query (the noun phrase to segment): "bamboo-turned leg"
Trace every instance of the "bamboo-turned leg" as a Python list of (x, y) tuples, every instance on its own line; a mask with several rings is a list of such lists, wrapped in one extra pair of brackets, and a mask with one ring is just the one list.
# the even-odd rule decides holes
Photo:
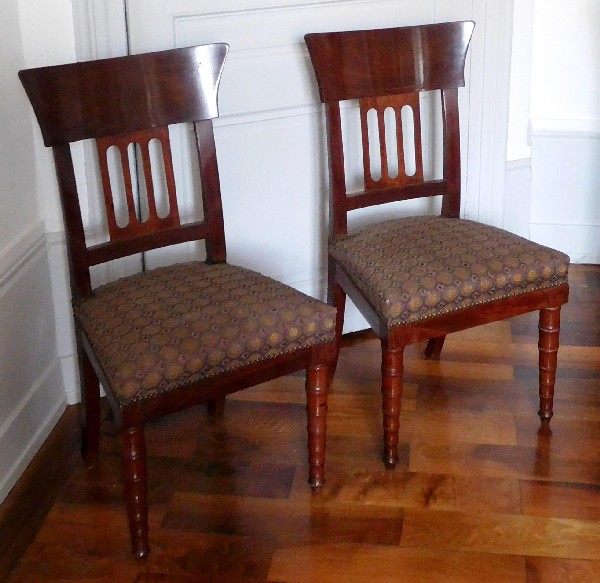
[(143, 425), (125, 429), (121, 431), (122, 451), (122, 472), (125, 489), (125, 496), (131, 537), (132, 553), (139, 558), (146, 557), (149, 553), (148, 530), (147, 476), (146, 463), (146, 449)]
[(394, 469), (398, 461), (398, 448), (399, 420), (401, 403), (403, 364), (403, 348), (389, 349), (382, 341), (382, 382), (384, 441), (384, 461), (386, 469)]
[(80, 359), (79, 357), (81, 393), (81, 418), (82, 432), (81, 451), (82, 455), (85, 460), (91, 460), (97, 457), (99, 449), (100, 427), (100, 390), (98, 378), (88, 357), (81, 346), (79, 348)]
[(319, 491), (324, 483), (324, 472), (326, 437), (327, 391), (331, 365), (320, 364), (307, 367), (306, 385), (307, 407), (308, 449), (309, 469), (309, 482), (313, 491)]
[(207, 411), (209, 416), (214, 417), (220, 417), (224, 414), (225, 404), (226, 399), (224, 397), (219, 399), (211, 399), (207, 401)]
[(539, 386), (540, 408), (538, 413), (543, 422), (549, 422), (553, 415), (553, 402), (556, 370), (557, 368), (557, 356), (559, 345), (560, 315), (560, 307), (540, 309), (539, 326)]
[(445, 340), (445, 336), (439, 336), (441, 337), (430, 338), (425, 349), (425, 358), (428, 359), (439, 360), (440, 356)]

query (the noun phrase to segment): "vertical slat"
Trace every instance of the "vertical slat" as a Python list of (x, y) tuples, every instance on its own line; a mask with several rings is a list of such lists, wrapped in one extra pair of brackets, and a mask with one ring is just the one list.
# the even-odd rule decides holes
[(447, 185), (448, 192), (444, 195), (442, 205), (442, 216), (458, 218), (460, 214), (461, 181), (460, 160), (460, 138), (458, 96), (458, 88), (442, 90), (443, 136), (443, 172)]
[(398, 177), (405, 172), (406, 165), (404, 151), (404, 138), (402, 124), (402, 105), (396, 105), (394, 109), (396, 117), (396, 132), (397, 148), (398, 170)]
[(113, 145), (108, 139), (97, 139), (96, 143), (98, 162), (101, 175), (106, 215), (108, 225), (109, 235), (111, 239), (118, 233), (119, 228), (116, 222), (116, 217), (114, 205), (114, 200), (112, 187), (108, 165), (107, 153), (109, 148)]
[(77, 187), (69, 143), (53, 146), (53, 154), (63, 215), (66, 225), (66, 236), (72, 297), (74, 302), (78, 302), (81, 298), (89, 296), (92, 291), (88, 261), (88, 254), (79, 203)]
[(157, 224), (159, 219), (156, 207), (155, 189), (153, 180), (151, 164), (149, 148), (149, 144), (150, 140), (140, 140), (138, 143), (142, 160), (142, 165), (146, 189), (146, 193), (148, 208), (148, 216), (147, 221), (152, 224)]
[(330, 153), (329, 160), (330, 181), (331, 185), (330, 208), (330, 239), (334, 239), (347, 234), (347, 216), (345, 170), (340, 107), (338, 102), (326, 104), (326, 113), (328, 148)]
[(198, 159), (200, 170), (204, 219), (209, 226), (209, 234), (206, 239), (207, 260), (214, 263), (226, 261), (226, 247), (222, 204), (216, 150), (212, 120), (205, 120), (194, 124)]
[(371, 190), (377, 187), (377, 184), (373, 178), (371, 171), (371, 166), (370, 147), (368, 121), (368, 112), (372, 109), (371, 100), (365, 100), (360, 100), (360, 119), (362, 143), (363, 169), (364, 177), (365, 190)]
[(154, 135), (149, 140), (156, 138), (161, 143), (162, 157), (166, 181), (169, 206), (169, 211), (168, 215), (160, 220), (164, 225), (171, 226), (176, 226), (180, 224), (176, 191), (175, 178), (173, 166), (173, 160), (168, 129), (165, 125), (154, 129)]
[(131, 142), (128, 140), (120, 140), (117, 144), (120, 154), (123, 177), (125, 188), (125, 193), (128, 215), (128, 225), (134, 227), (139, 224), (139, 220), (137, 216), (133, 188), (132, 176), (130, 163), (129, 161), (128, 148)]
[(385, 183), (389, 183), (392, 180), (389, 175), (388, 160), (387, 152), (385, 120), (385, 112), (386, 108), (376, 109), (377, 114), (378, 136), (379, 141), (381, 173), (381, 178)]
[(422, 133), (421, 126), (421, 115), (419, 95), (417, 94), (412, 94), (406, 104), (411, 108), (413, 113), (414, 133), (415, 166), (416, 170), (414, 175), (410, 179), (411, 182), (421, 182), (424, 180), (423, 163)]

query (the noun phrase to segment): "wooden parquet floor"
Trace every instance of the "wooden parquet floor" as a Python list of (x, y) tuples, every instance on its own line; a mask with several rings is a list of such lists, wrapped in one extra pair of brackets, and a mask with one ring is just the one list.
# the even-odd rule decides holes
[[(537, 412), (537, 314), (533, 314), (449, 336), (439, 363), (422, 359), (423, 344), (407, 349), (400, 435), (401, 459), (396, 471), (385, 471), (380, 460), (382, 436), (379, 380), (380, 356), (378, 341), (366, 336), (350, 339), (343, 349), (329, 402), (326, 485), (321, 495), (312, 495), (306, 481), (307, 473), (303, 376), (293, 376), (230, 396), (223, 418), (211, 419), (202, 407), (166, 418), (148, 426), (151, 556), (143, 563), (131, 557), (120, 475), (118, 432), (108, 418), (104, 423), (100, 458), (88, 466), (78, 456), (76, 441), (76, 411), (68, 410), (49, 447), (50, 465), (38, 462), (15, 491), (29, 493), (27, 508), (8, 501), (0, 516), (0, 548), (7, 549), (14, 538), (32, 538), (8, 579), (11, 583), (35, 581), (281, 583), (600, 583), (600, 267), (577, 266), (572, 269), (570, 302), (563, 310), (555, 411), (550, 433), (540, 433)], [(33, 533), (18, 525), (33, 512)]]

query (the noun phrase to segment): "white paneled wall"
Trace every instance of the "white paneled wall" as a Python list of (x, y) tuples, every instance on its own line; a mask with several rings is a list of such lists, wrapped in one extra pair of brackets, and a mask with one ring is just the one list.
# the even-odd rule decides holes
[[(0, 264), (0, 502), (5, 497), (47, 436), (66, 407), (66, 402), (61, 367), (57, 354), (57, 344), (46, 233), (40, 210), (44, 202), (38, 195), (38, 185), (49, 186), (50, 200), (54, 193), (51, 183), (39, 174), (44, 165), (38, 158), (30, 108), (17, 76), (17, 70), (29, 64), (29, 58), (40, 59), (43, 52), (38, 44), (24, 51), (24, 30), (29, 26), (29, 11), (35, 3), (16, 0), (3, 0), (0, 4), (0, 20), (2, 24), (3, 48), (0, 54)], [(52, 200), (47, 215), (54, 215), (52, 208)], [(36, 13), (36, 19), (42, 19), (41, 13)]]
[[(222, 80), (220, 96), (220, 119), (215, 123), (224, 204), (229, 260), (258, 270), (316, 296), (324, 297), (327, 194), (327, 173), (322, 110), (303, 37), (306, 32), (410, 25), (440, 21), (473, 19), (477, 24), (467, 66), (468, 85), (460, 94), (463, 134), (463, 215), (494, 224), (503, 224), (504, 201), (505, 157), (512, 20), (512, 0), (226, 0), (218, 2), (204, 0), (131, 0), (127, 2), (129, 51), (134, 53), (220, 41), (228, 42), (231, 47)], [(105, 0), (101, 2), (88, 2), (93, 42), (97, 57), (108, 56), (102, 52), (117, 34), (98, 14), (117, 13), (120, 0)], [(350, 309), (346, 330), (363, 328), (367, 324)], [(150, 267), (174, 258), (166, 252), (147, 254)], [(103, 220), (90, 209), (89, 226), (95, 229)], [(177, 185), (185, 186), (190, 178), (180, 173)]]
[(597, 200), (600, 189), (600, 34), (600, 2), (596, 0), (579, 0), (570, 4), (557, 0), (544, 0), (536, 3), (534, 35), (532, 100), (532, 175), (531, 235), (534, 240), (557, 247), (569, 254), (574, 262), (600, 263), (600, 205)]

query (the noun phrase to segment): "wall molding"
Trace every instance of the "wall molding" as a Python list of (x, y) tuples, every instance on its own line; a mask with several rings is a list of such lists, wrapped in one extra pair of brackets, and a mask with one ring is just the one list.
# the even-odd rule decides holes
[(580, 119), (551, 119), (537, 118), (531, 120), (531, 133), (532, 137), (563, 139), (600, 139), (600, 118)]
[(38, 221), (32, 225), (16, 239), (0, 251), (0, 296), (4, 288), (13, 279), (18, 276), (19, 272), (25, 268), (26, 264), (34, 258), (45, 246), (45, 235), (43, 221)]
[(218, 18), (243, 15), (254, 15), (258, 13), (263, 13), (287, 11), (319, 9), (328, 7), (337, 8), (344, 5), (348, 6), (366, 4), (373, 4), (390, 2), (390, 0), (324, 0), (320, 1), (310, 0), (300, 0), (296, 2), (278, 2), (274, 0), (270, 3), (265, 3), (264, 0), (253, 6), (244, 8), (234, 7), (227, 9), (215, 10), (211, 9), (205, 10), (199, 9), (195, 10), (193, 14), (177, 16), (173, 20), (182, 20), (188, 18), (195, 18), (199, 16), (203, 18)]

